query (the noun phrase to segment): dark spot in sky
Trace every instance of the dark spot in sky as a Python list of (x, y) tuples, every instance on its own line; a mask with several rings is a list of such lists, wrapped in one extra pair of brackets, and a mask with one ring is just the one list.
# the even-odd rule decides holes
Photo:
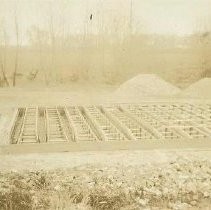
[(91, 13), (90, 18), (91, 21), (93, 17), (93, 16)]

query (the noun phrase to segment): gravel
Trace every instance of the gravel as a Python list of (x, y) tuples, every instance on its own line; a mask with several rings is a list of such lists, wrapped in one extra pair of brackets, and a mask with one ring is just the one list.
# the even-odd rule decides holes
[(206, 98), (210, 99), (211, 97), (211, 78), (204, 78), (191, 85), (182, 92), (181, 93), (180, 95), (182, 96), (196, 98), (206, 99)]
[[(24, 190), (32, 195), (31, 204), (34, 207), (39, 204), (47, 209), (52, 209), (63, 206), (75, 206), (70, 209), (151, 209), (171, 209), (175, 210), (190, 209), (208, 209), (211, 204), (211, 160), (190, 160), (179, 158), (177, 160), (162, 164), (155, 167), (151, 166), (141, 167), (115, 165), (111, 166), (82, 165), (71, 169), (60, 169), (47, 171), (43, 170), (39, 171), (20, 171), (2, 172), (0, 175), (0, 196), (7, 195), (7, 198), (11, 198), (10, 194), (12, 189), (23, 193)], [(0, 202), (1, 207), (6, 203)]]
[(180, 93), (180, 89), (171, 84), (171, 83), (167, 82), (156, 75), (152, 74), (141, 74), (127, 81), (118, 88), (114, 94), (114, 97), (118, 97), (118, 100), (127, 99), (127, 102), (130, 101), (136, 102), (137, 100), (142, 98), (145, 97), (149, 97), (172, 96)]

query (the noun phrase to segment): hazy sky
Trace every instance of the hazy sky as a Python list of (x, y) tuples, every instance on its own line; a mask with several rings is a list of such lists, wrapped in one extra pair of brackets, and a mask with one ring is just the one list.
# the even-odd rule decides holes
[[(127, 29), (129, 23), (132, 22), (133, 29), (144, 33), (170, 34), (183, 35), (189, 34), (201, 30), (207, 30), (210, 28), (211, 18), (211, 0), (0, 0), (0, 20), (4, 20), (5, 25), (11, 41), (14, 40), (14, 12), (16, 9), (19, 25), (21, 30), (23, 42), (27, 41), (28, 32), (33, 25), (43, 28), (47, 28), (49, 25), (49, 20), (52, 14), (55, 29), (60, 31), (62, 30), (68, 33), (83, 33), (85, 30), (89, 32), (97, 33), (100, 29), (111, 30), (115, 27), (117, 31), (123, 31)], [(89, 19), (90, 14), (94, 14), (91, 23)]]

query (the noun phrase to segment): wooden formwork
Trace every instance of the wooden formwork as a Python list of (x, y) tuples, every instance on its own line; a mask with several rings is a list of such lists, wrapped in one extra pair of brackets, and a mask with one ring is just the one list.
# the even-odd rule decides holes
[(74, 135), (75, 141), (95, 141), (98, 139), (96, 134), (95, 133), (92, 129), (86, 118), (83, 114), (79, 107), (73, 106), (67, 108), (68, 116), (68, 118), (70, 122), (75, 133)]
[(160, 140), (197, 139), (210, 138), (211, 134), (211, 104), (168, 103), (162, 104), (145, 103), (143, 104), (135, 104), (96, 106), (85, 106), (53, 107), (26, 107), (18, 108), (11, 131), (10, 139), (12, 144), (63, 143), (91, 142), (116, 141), (147, 141)]
[(128, 138), (119, 130), (117, 125), (114, 125), (114, 121), (113, 123), (102, 109), (102, 107), (90, 106), (88, 107), (86, 107), (86, 111), (91, 119), (93, 119), (99, 133), (101, 133), (102, 137), (103, 140), (110, 141), (126, 140)]
[(194, 112), (192, 105), (188, 104), (176, 105), (177, 104), (170, 105), (172, 104), (166, 105), (168, 104), (162, 105), (154, 105), (151, 104), (147, 105), (130, 105), (126, 108), (135, 116), (142, 119), (148, 123), (161, 134), (163, 138), (167, 138), (174, 139), (183, 137), (186, 138), (191, 138), (210, 137), (210, 130), (207, 126), (206, 122), (202, 120), (206, 118), (206, 114), (202, 113)]
[(110, 118), (113, 118), (114, 121), (118, 121), (118, 124), (124, 129), (123, 131), (125, 132), (129, 139), (134, 140), (151, 139), (156, 137), (153, 134), (152, 136), (152, 132), (148, 132), (141, 123), (135, 120), (125, 113), (123, 109), (120, 108), (122, 107), (110, 106), (103, 109), (107, 110), (107, 115), (110, 115)]

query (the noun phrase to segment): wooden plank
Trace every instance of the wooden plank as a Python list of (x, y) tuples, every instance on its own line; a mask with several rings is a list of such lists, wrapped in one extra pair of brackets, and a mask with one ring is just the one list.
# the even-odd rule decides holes
[(131, 113), (121, 106), (119, 106), (119, 109), (123, 111), (127, 116), (134, 120), (138, 123), (139, 123), (141, 127), (142, 127), (147, 131), (153, 136), (157, 139), (162, 139), (163, 137), (159, 132), (150, 125), (148, 123), (144, 122), (140, 119), (135, 116)]
[(121, 133), (125, 135), (126, 139), (131, 140), (137, 141), (136, 140), (136, 138), (135, 138), (130, 130), (114, 116), (109, 112), (104, 107), (100, 106), (99, 109), (111, 122), (112, 124), (113, 122), (113, 125), (117, 127), (117, 128)]
[(92, 114), (90, 114), (88, 109), (84, 107), (81, 107), (81, 109), (82, 109), (84, 113), (87, 118), (90, 125), (90, 126), (95, 133), (99, 140), (104, 141), (106, 140), (106, 137), (102, 131), (100, 127), (93, 117), (90, 115)]
[(24, 117), (23, 118), (23, 122), (21, 128), (20, 134), (18, 139), (17, 144), (19, 144), (21, 140), (23, 134), (24, 124), (26, 116), (27, 110), (27, 108), (25, 108)]

